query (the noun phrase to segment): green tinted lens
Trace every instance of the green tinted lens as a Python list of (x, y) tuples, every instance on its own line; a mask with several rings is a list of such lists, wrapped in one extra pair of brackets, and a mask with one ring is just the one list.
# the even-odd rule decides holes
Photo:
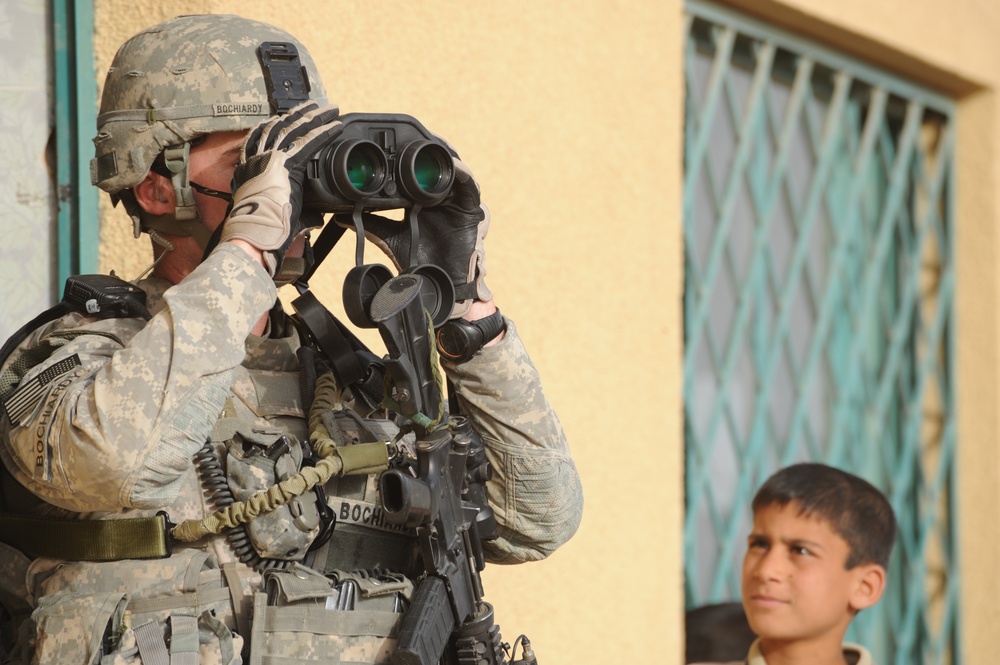
[(414, 176), (417, 183), (423, 191), (432, 191), (440, 181), (442, 174), (442, 167), (438, 157), (428, 150), (421, 150), (416, 156), (414, 163)]
[(351, 184), (356, 188), (363, 191), (367, 189), (374, 182), (376, 175), (376, 165), (371, 155), (367, 150), (361, 149), (356, 149), (351, 151), (346, 160), (346, 168), (348, 177)]

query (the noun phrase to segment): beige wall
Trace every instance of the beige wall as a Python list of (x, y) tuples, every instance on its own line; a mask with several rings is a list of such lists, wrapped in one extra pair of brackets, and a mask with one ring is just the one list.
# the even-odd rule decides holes
[[(546, 665), (594, 662), (682, 662), (681, 508), (682, 504), (681, 351), (682, 6), (679, 0), (620, 1), (344, 2), (156, 2), (96, 0), (98, 71), (103, 73), (118, 43), (143, 26), (179, 13), (235, 12), (276, 23), (297, 35), (318, 59), (328, 90), (344, 111), (409, 112), (450, 139), (479, 178), (494, 221), (489, 240), (489, 282), (501, 307), (517, 321), (566, 427), (582, 474), (588, 502), (579, 535), (547, 562), (487, 571), (487, 590), (507, 639), (527, 631)], [(955, 96), (959, 103), (957, 231), (960, 489), (965, 662), (989, 663), (1000, 612), (1000, 579), (992, 564), (1000, 559), (1000, 451), (995, 441), (1000, 410), (997, 304), (1000, 188), (996, 187), (1000, 129), (995, 96), (1000, 80), (1000, 5), (970, 0), (913, 3), (900, 0), (738, 0), (735, 5)], [(104, 215), (102, 267), (132, 276), (145, 265), (146, 241), (131, 241), (120, 211)], [(327, 266), (316, 290), (329, 305), (336, 301), (346, 262), (341, 251), (338, 265)]]
[[(140, 28), (181, 13), (233, 12), (279, 25), (299, 37), (318, 61), (328, 92), (344, 111), (408, 112), (450, 140), (479, 179), (493, 218), (488, 244), (489, 283), (501, 308), (516, 320), (565, 426), (583, 479), (587, 505), (579, 534), (546, 562), (487, 570), (486, 588), (506, 640), (527, 632), (545, 665), (595, 662), (680, 662), (681, 649), (681, 525), (680, 276), (681, 16), (678, 2), (419, 2), (394, 0), (368, 3), (318, 0), (292, 3), (95, 0), (97, 69), (101, 79), (118, 44)], [(149, 241), (132, 241), (123, 212), (113, 211), (103, 224), (101, 266), (131, 277), (145, 267)], [(324, 264), (323, 279), (314, 279), (319, 297), (332, 306), (337, 300), (346, 268)]]

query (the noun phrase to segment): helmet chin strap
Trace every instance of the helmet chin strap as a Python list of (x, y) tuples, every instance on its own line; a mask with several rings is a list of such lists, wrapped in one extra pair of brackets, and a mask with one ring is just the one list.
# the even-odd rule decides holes
[(202, 221), (195, 203), (194, 191), (232, 202), (231, 194), (214, 190), (199, 185), (190, 180), (190, 141), (179, 145), (171, 146), (164, 150), (162, 164), (155, 160), (151, 170), (165, 177), (169, 177), (175, 194), (175, 209), (173, 214), (157, 215), (143, 212), (140, 222), (141, 229), (150, 232), (157, 231), (163, 234), (193, 237), (198, 244), (206, 253), (213, 247), (212, 234)]
[(202, 224), (200, 218), (181, 220), (170, 214), (164, 215), (152, 215), (145, 213), (141, 220), (142, 228), (148, 232), (158, 231), (163, 234), (177, 236), (192, 236), (201, 248), (206, 248), (210, 241), (212, 234), (210, 230)]
[[(164, 149), (162, 164), (155, 160), (151, 170), (164, 177), (169, 177), (175, 194), (175, 208), (173, 214), (155, 215), (142, 210), (137, 204), (129, 212), (133, 219), (136, 238), (140, 231), (148, 231), (152, 237), (154, 231), (167, 235), (193, 237), (200, 247), (205, 248), (209, 242), (212, 233), (203, 224), (195, 204), (194, 191), (190, 182), (189, 167), (190, 141)], [(168, 247), (153, 237), (155, 242), (169, 251), (173, 246)]]
[(164, 163), (170, 174), (175, 196), (175, 218), (179, 221), (194, 220), (199, 221), (199, 215), (195, 203), (194, 193), (190, 181), (190, 142), (184, 142), (183, 144), (166, 148), (163, 153)]

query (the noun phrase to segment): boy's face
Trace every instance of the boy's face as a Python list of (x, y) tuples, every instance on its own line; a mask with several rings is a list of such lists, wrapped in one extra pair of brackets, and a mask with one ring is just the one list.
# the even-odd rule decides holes
[[(847, 571), (844, 567), (850, 552), (847, 542), (835, 532), (826, 520), (801, 514), (799, 503), (793, 502), (783, 506), (775, 504), (761, 508), (755, 515), (742, 570), (742, 586), (743, 604), (750, 624), (765, 646), (792, 642), (839, 647), (848, 624), (856, 611), (873, 604), (881, 594), (881, 584), (874, 590), (870, 576), (872, 568), (882, 569), (876, 564), (864, 564)], [(884, 581), (884, 570), (879, 578)]]

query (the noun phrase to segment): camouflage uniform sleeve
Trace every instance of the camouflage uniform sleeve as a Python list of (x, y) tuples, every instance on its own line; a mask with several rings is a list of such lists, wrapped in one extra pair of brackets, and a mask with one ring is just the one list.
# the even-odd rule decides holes
[(498, 344), (482, 349), (472, 360), (460, 365), (445, 363), (445, 369), (456, 388), (462, 410), (471, 418), (485, 442), (488, 456), (494, 468), (493, 478), (488, 484), (489, 500), (497, 518), (499, 539), (486, 544), (487, 559), (495, 563), (518, 563), (545, 558), (576, 533), (582, 515), (583, 497), (580, 479), (570, 453), (561, 423), (544, 394), (538, 374), (517, 334), (514, 324), (508, 318), (506, 336)]
[(72, 369), (45, 383), (36, 405), (25, 411), (8, 433), (3, 433), (3, 461), (20, 482), (48, 503), (77, 512), (119, 510), (123, 508), (156, 508), (177, 495), (182, 475), (189, 470), (191, 457), (205, 441), (226, 400), (233, 369), (244, 360), (246, 338), (258, 319), (273, 305), (277, 291), (265, 271), (238, 248), (224, 243), (190, 275), (164, 293), (158, 312), (148, 323), (132, 319), (98, 320), (72, 315), (38, 331), (19, 348), (48, 347), (55, 349), (44, 362), (30, 370), (21, 381), (22, 387), (62, 361)]

